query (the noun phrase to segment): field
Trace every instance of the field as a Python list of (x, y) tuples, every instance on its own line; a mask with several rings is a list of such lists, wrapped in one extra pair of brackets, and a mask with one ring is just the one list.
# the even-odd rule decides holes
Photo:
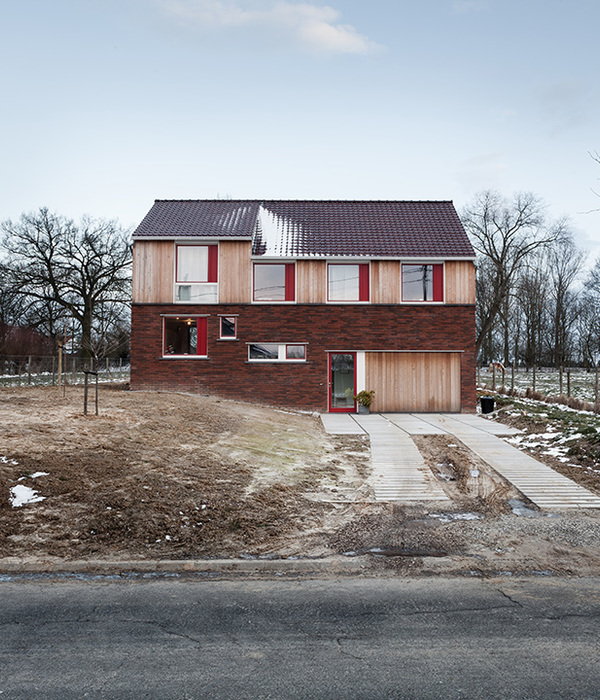
[[(556, 396), (562, 394), (566, 395), (569, 387), (570, 396), (589, 402), (595, 402), (596, 375), (594, 371), (589, 372), (580, 368), (572, 368), (563, 372), (562, 392), (560, 390), (560, 371), (553, 369), (543, 368), (536, 370), (535, 390), (546, 396)], [(508, 390), (514, 384), (515, 389), (524, 393), (528, 388), (533, 389), (533, 372), (521, 369), (515, 370), (514, 375), (508, 367), (505, 374), (505, 386)], [(477, 370), (478, 387), (491, 389), (493, 385), (493, 373), (487, 367)], [(502, 386), (502, 372), (496, 371), (496, 390)]]
[[(195, 395), (127, 391), (127, 385), (100, 386), (100, 415), (83, 415), (83, 388), (69, 385), (63, 397), (56, 387), (0, 387), (0, 571), (3, 561), (66, 561), (76, 559), (141, 559), (322, 557), (334, 554), (366, 557), (365, 573), (487, 575), (533, 573), (600, 575), (600, 511), (543, 513), (528, 503), (527, 517), (515, 514), (508, 501), (524, 497), (456, 439), (443, 436), (419, 436), (416, 443), (451, 500), (445, 505), (423, 503), (409, 506), (374, 502), (367, 478), (371, 470), (367, 438), (326, 435), (317, 416)], [(496, 417), (525, 429), (520, 446), (600, 494), (597, 416), (532, 402), (504, 398)]]

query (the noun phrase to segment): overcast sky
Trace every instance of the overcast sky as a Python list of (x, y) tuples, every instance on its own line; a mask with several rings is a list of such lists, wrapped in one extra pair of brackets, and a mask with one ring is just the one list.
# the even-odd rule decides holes
[(599, 0), (287, 0), (0, 0), (1, 129), (0, 220), (42, 207), (77, 219), (81, 214), (118, 219), (124, 226), (135, 226), (157, 198), (452, 199), (459, 210), (478, 191), (491, 188), (507, 194), (530, 190), (546, 200), (552, 217), (570, 216), (580, 244), (596, 255), (600, 252), (600, 194), (600, 167), (588, 154), (600, 150), (599, 114), (600, 100)]

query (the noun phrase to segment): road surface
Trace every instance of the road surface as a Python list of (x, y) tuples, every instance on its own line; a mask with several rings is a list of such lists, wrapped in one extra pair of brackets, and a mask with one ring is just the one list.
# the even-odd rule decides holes
[(341, 579), (334, 580), (216, 581), (181, 579), (122, 581), (16, 581), (0, 583), (0, 700), (17, 698), (56, 699), (83, 698), (238, 699), (304, 699), (455, 698), (600, 699), (600, 580), (556, 579)]

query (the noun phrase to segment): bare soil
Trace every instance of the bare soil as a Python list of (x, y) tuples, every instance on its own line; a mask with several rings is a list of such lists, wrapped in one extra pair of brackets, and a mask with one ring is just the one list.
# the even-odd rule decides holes
[[(4, 560), (143, 559), (320, 557), (335, 554), (364, 557), (367, 573), (492, 575), (528, 573), (588, 575), (600, 574), (600, 513), (592, 511), (542, 513), (454, 437), (421, 435), (414, 440), (451, 500), (443, 507), (433, 502), (411, 507), (375, 502), (367, 480), (371, 470), (367, 437), (326, 435), (317, 416), (187, 394), (130, 392), (125, 385), (100, 387), (100, 415), (83, 416), (83, 391), (69, 386), (63, 398), (55, 387), (0, 389), (0, 571)], [(15, 508), (10, 502), (10, 489), (20, 484), (34, 488), (45, 500)], [(515, 498), (529, 508), (529, 517), (515, 516), (508, 502)]]

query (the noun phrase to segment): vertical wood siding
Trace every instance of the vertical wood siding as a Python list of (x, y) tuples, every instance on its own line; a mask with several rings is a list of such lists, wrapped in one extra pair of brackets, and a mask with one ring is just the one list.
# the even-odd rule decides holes
[(251, 265), (251, 241), (221, 241), (219, 245), (219, 303), (250, 303), (252, 298), (251, 287), (252, 270)]
[(132, 294), (134, 303), (172, 303), (173, 299), (174, 251), (174, 245), (172, 241), (135, 241), (133, 251), (133, 290)]
[(401, 263), (398, 261), (371, 261), (371, 303), (400, 303), (401, 299)]
[(450, 261), (445, 263), (445, 302), (451, 304), (475, 304), (475, 267), (472, 261)]
[(327, 299), (326, 280), (327, 273), (325, 261), (319, 261), (299, 260), (296, 264), (297, 294), (297, 303), (317, 303), (321, 304), (326, 303)]
[(432, 412), (436, 411), (459, 412), (461, 408), (460, 353), (366, 352), (366, 388), (375, 390), (375, 395), (372, 410), (376, 412), (384, 411), (397, 412)]

